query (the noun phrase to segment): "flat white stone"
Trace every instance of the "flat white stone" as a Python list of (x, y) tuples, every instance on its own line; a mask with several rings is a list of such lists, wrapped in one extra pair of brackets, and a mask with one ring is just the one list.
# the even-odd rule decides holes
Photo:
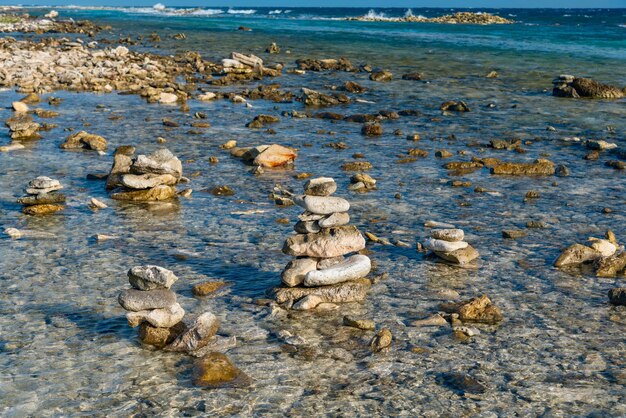
[(282, 282), (288, 286), (296, 286), (301, 284), (304, 280), (305, 275), (309, 272), (317, 269), (318, 260), (314, 258), (302, 258), (298, 259), (295, 259), (288, 263), (281, 275)]
[(40, 176), (29, 182), (28, 187), (32, 188), (43, 189), (52, 187), (61, 186), (60, 182), (58, 180), (45, 176)]
[(333, 194), (337, 189), (337, 184), (333, 178), (325, 177), (321, 177), (317, 178), (311, 179), (304, 184), (305, 195), (322, 196), (328, 196)]
[(431, 231), (431, 238), (452, 242), (456, 242), (464, 240), (464, 231), (461, 229), (438, 229)]
[(608, 240), (595, 238), (589, 238), (589, 241), (591, 241), (591, 248), (595, 249), (596, 251), (600, 252), (603, 257), (609, 257), (613, 255), (617, 250), (617, 246), (612, 243)]
[(308, 287), (331, 285), (364, 277), (371, 271), (371, 260), (366, 256), (357, 254), (349, 257), (344, 261), (324, 270), (311, 271), (305, 275), (304, 285)]
[(294, 198), (294, 202), (308, 211), (316, 214), (329, 215), (338, 212), (346, 212), (349, 210), (350, 206), (349, 202), (343, 198), (331, 196), (314, 196), (302, 195)]
[(325, 228), (341, 226), (346, 225), (350, 222), (350, 215), (346, 212), (338, 212), (330, 215), (329, 216), (319, 220), (317, 223), (321, 228)]
[(430, 228), (455, 228), (455, 226), (451, 224), (447, 223), (430, 220), (425, 222), (424, 226)]
[(163, 104), (169, 104), (174, 103), (178, 101), (178, 96), (172, 93), (161, 92), (159, 98), (159, 102)]
[(454, 242), (450, 242), (432, 238), (424, 240), (423, 244), (425, 248), (432, 251), (443, 252), (450, 252), (468, 247), (468, 243), (463, 241)]
[(297, 310), (308, 310), (316, 308), (319, 305), (325, 301), (322, 298), (316, 295), (309, 295), (304, 297), (292, 306), (292, 309)]
[(161, 327), (168, 328), (173, 326), (182, 320), (185, 314), (184, 310), (179, 303), (177, 303), (167, 308), (150, 310), (146, 310), (135, 312), (130, 312), (126, 315), (128, 322), (131, 327), (135, 327), (139, 325), (143, 322), (147, 322), (154, 327)]

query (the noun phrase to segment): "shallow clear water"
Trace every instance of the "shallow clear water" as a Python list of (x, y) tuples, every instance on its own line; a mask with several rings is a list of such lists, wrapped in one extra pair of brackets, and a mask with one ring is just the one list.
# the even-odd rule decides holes
[[(551, 79), (562, 72), (588, 76), (619, 86), (626, 85), (624, 28), (603, 23), (603, 15), (587, 25), (479, 27), (424, 26), (235, 16), (214, 19), (127, 14), (119, 11), (60, 11), (65, 15), (108, 22), (119, 35), (161, 33), (161, 53), (198, 50), (209, 59), (219, 59), (235, 49), (292, 65), (296, 58), (347, 56), (351, 61), (391, 69), (397, 77), (390, 83), (371, 83), (365, 73), (308, 73), (304, 76), (286, 75), (273, 81), (294, 92), (303, 86), (320, 89), (354, 79), (372, 90), (358, 97), (374, 102), (327, 109), (347, 115), (387, 110), (418, 109), (424, 115), (385, 122), (381, 139), (362, 138), (359, 124), (282, 117), (274, 135), (244, 127), (256, 114), (305, 109), (300, 103), (252, 102), (252, 110), (223, 100), (213, 103), (189, 102), (189, 113), (172, 106), (150, 105), (135, 96), (53, 93), (63, 98), (55, 128), (21, 151), (0, 154), (0, 226), (53, 233), (56, 239), (0, 239), (0, 412), (3, 416), (108, 415), (283, 415), (512, 416), (625, 415), (626, 411), (625, 338), (626, 310), (607, 305), (606, 291), (624, 283), (624, 279), (598, 279), (586, 273), (571, 275), (551, 266), (563, 247), (613, 229), (620, 241), (626, 239), (626, 182), (623, 172), (603, 166), (608, 154), (596, 162), (583, 160), (586, 148), (563, 138), (604, 139), (625, 148), (626, 102), (558, 99), (550, 96)], [(364, 231), (410, 243), (412, 247), (369, 245), (380, 272), (390, 276), (373, 287), (366, 302), (323, 313), (295, 313), (276, 319), (252, 302), (280, 280), (279, 272), (290, 259), (279, 251), (292, 226), (275, 222), (285, 216), (295, 223), (298, 208), (278, 208), (267, 197), (276, 182), (297, 191), (303, 184), (292, 176), (300, 171), (336, 178), (340, 194), (352, 201), (352, 222)], [(172, 269), (181, 278), (174, 287), (187, 312), (213, 311), (222, 321), (221, 334), (236, 336), (240, 344), (228, 354), (255, 382), (251, 388), (206, 391), (191, 386), (188, 357), (140, 349), (115, 296), (127, 286), (126, 270), (150, 262)], [(107, 173), (113, 156), (59, 150), (69, 127), (104, 135), (113, 149), (120, 144), (134, 144), (140, 154), (158, 149), (157, 136), (182, 160), (194, 195), (170, 204), (136, 205), (109, 200), (103, 182), (86, 180), (87, 173)], [(437, 311), (437, 290), (455, 289), (464, 299), (486, 292), (507, 318), (499, 327), (477, 326), (482, 332), (464, 344), (454, 339), (449, 329), (411, 328), (410, 323)], [(446, 183), (452, 179), (434, 154), (437, 149), (468, 153), (450, 158), (456, 161), (482, 156), (522, 162), (544, 157), (569, 167), (572, 176), (543, 178), (495, 177), (485, 169), (457, 178), (473, 182), (471, 188), (453, 188)], [(426, 237), (425, 220), (452, 222), (465, 230), (469, 242), (481, 252), (479, 270), (464, 270), (438, 264), (413, 249), (416, 241)], [(231, 138), (243, 146), (274, 142), (299, 148), (295, 170), (252, 175), (249, 169), (218, 146)], [(62, 214), (41, 218), (24, 216), (16, 202), (27, 182), (40, 174), (57, 178), (64, 184), (69, 206)], [(372, 334), (340, 326), (344, 314), (367, 317), (392, 330), (395, 339), (390, 353), (370, 354), (366, 346)], [(369, 173), (378, 180), (378, 189), (364, 195), (346, 191), (350, 175), (339, 168), (359, 151), (375, 166)], [(466, 372), (486, 383), (488, 391), (475, 400), (461, 396), (438, 382), (442, 372)], [(211, 277), (229, 281), (233, 284), (210, 299), (192, 297), (191, 286)], [(528, 142), (525, 155), (471, 144), (515, 138)], [(501, 229), (524, 228), (528, 220), (546, 221), (546, 229), (529, 229), (527, 238), (502, 240)], [(453, 97), (466, 100), (472, 112), (442, 117), (437, 107)], [(187, 134), (195, 111), (205, 111), (212, 126), (200, 135)], [(431, 155), (408, 165), (396, 161), (412, 147), (426, 149)], [(0, 93), (0, 119), (10, 117), (9, 103), (22, 95), (7, 91)], [(303, 338), (295, 355), (284, 349), (283, 329)], [(236, 190), (234, 197), (216, 197), (201, 190), (227, 184)], [(430, 83), (401, 81), (400, 73), (422, 70)], [(262, 53), (273, 40), (293, 53), (273, 56)], [(105, 201), (110, 208), (93, 213), (86, 205), (92, 196)], [(417, 144), (391, 133), (396, 129), (422, 135)], [(168, 130), (161, 125), (164, 115), (178, 121), (182, 127)], [(344, 141), (350, 148), (339, 152), (324, 144)], [(119, 239), (96, 243), (95, 233), (114, 235)], [(528, 190), (540, 191), (540, 199), (524, 202)], [(167, 35), (183, 31), (187, 40), (168, 40)], [(234, 32), (239, 24), (255, 27), (253, 32)], [(489, 80), (483, 76), (495, 68), (501, 77)], [(473, 193), (475, 185), (497, 193)], [(550, 21), (539, 13), (530, 22)], [(0, 133), (2, 144), (9, 142), (6, 130)], [(219, 164), (209, 164), (209, 156), (218, 156)]]

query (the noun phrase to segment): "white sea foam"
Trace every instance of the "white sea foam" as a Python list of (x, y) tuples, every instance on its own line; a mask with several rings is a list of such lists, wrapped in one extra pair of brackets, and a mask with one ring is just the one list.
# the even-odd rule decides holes
[(241, 14), (248, 15), (256, 13), (256, 10), (252, 9), (246, 9), (238, 10), (230, 8), (229, 8), (227, 12), (229, 14)]

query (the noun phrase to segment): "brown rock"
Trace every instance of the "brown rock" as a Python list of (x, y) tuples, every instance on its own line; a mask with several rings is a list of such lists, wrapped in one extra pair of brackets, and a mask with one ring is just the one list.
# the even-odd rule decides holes
[(369, 170), (373, 168), (372, 164), (366, 161), (359, 161), (355, 162), (349, 162), (342, 165), (342, 170), (347, 171), (364, 171)]
[(251, 379), (235, 366), (226, 355), (218, 352), (208, 353), (205, 357), (196, 360), (194, 363), (192, 373), (193, 384), (196, 386), (210, 388), (233, 387), (243, 387), (247, 386), (251, 383)]
[(162, 328), (154, 327), (146, 322), (140, 323), (139, 334), (139, 338), (142, 343), (145, 344), (154, 346), (161, 349), (171, 342), (186, 329), (185, 325), (182, 321), (169, 328)]
[(390, 71), (384, 70), (380, 70), (382, 71), (376, 71), (371, 73), (369, 77), (371, 81), (382, 82), (391, 81), (393, 77), (393, 75)]
[(206, 282), (194, 285), (192, 289), (192, 293), (196, 296), (205, 296), (214, 292), (227, 285), (227, 283), (222, 281), (218, 281), (216, 282)]
[(376, 123), (372, 124), (364, 124), (361, 130), (361, 134), (365, 136), (379, 136), (383, 134), (382, 126), (379, 124)]
[(457, 264), (461, 265), (465, 265), (469, 263), (479, 257), (479, 252), (475, 248), (469, 245), (467, 247), (453, 251), (449, 252), (434, 252), (437, 256), (447, 261)]
[(370, 343), (370, 347), (373, 352), (379, 352), (391, 345), (393, 338), (392, 334), (390, 330), (386, 328), (383, 328), (377, 332), (377, 333), (372, 339)]
[(601, 277), (616, 277), (619, 273), (623, 274), (626, 273), (626, 251), (621, 253), (612, 255), (613, 256), (598, 259), (596, 266), (596, 276)]
[(22, 210), (23, 214), (34, 215), (46, 215), (55, 213), (64, 209), (64, 205), (58, 204), (36, 204), (38, 205), (25, 206)]
[(448, 313), (454, 313), (458, 314), (461, 321), (470, 322), (474, 322), (490, 324), (494, 324), (503, 320), (503, 316), (499, 308), (494, 305), (486, 295), (481, 296), (464, 301), (455, 303), (445, 303), (440, 305), (440, 309)]
[(107, 149), (107, 141), (101, 136), (93, 134), (90, 134), (84, 131), (80, 131), (70, 135), (63, 144), (60, 145), (60, 148), (65, 149), (87, 149), (99, 151), (103, 151)]
[(516, 175), (539, 176), (545, 176), (554, 175), (555, 171), (555, 165), (550, 161), (543, 159), (539, 159), (532, 163), (504, 163), (494, 166), (491, 170), (491, 174), (504, 175)]

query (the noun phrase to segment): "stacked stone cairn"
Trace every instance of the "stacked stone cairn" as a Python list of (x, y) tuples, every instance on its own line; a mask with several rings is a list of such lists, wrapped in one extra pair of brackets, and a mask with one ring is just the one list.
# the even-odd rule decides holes
[(139, 339), (144, 344), (163, 349), (167, 351), (184, 352), (195, 355), (201, 349), (214, 342), (216, 333), (219, 327), (219, 321), (213, 313), (206, 312), (190, 320), (184, 320), (185, 312), (178, 302), (176, 295), (170, 288), (178, 279), (173, 272), (162, 267), (150, 265), (132, 267), (128, 273), (129, 282), (132, 288), (124, 290), (119, 294), (118, 303), (128, 312), (126, 316), (130, 327), (139, 327)]
[(144, 155), (134, 156), (135, 149), (131, 146), (121, 146), (116, 149), (114, 156), (114, 162), (107, 180), (107, 190), (113, 190), (112, 198), (117, 200), (134, 201), (162, 201), (176, 197), (176, 190), (175, 185), (182, 179), (182, 162), (167, 149), (161, 149), (148, 156)]
[(338, 189), (334, 179), (321, 177), (309, 180), (304, 187), (304, 195), (294, 197), (294, 202), (305, 209), (294, 228), (297, 234), (286, 239), (282, 252), (296, 257), (286, 267), (282, 273), (282, 282), (284, 286), (275, 289), (277, 303), (284, 303), (295, 309), (303, 310), (312, 309), (323, 303), (356, 302), (364, 300), (371, 283), (366, 277), (371, 269), (371, 260), (365, 255), (358, 254), (348, 255), (365, 249), (365, 239), (356, 227), (349, 225), (350, 217), (347, 213), (350, 207), (349, 201), (331, 195)]
[(479, 257), (478, 251), (466, 242), (464, 240), (464, 231), (461, 229), (436, 229), (431, 231), (431, 237), (423, 242), (424, 247), (428, 250), (433, 251), (435, 255), (449, 263), (462, 266), (467, 265)]
[(55, 213), (64, 209), (65, 195), (56, 192), (63, 188), (59, 181), (45, 176), (40, 176), (30, 182), (25, 190), (26, 196), (19, 198), (17, 202), (24, 206), (22, 210), (24, 214), (35, 215), (43, 215)]

